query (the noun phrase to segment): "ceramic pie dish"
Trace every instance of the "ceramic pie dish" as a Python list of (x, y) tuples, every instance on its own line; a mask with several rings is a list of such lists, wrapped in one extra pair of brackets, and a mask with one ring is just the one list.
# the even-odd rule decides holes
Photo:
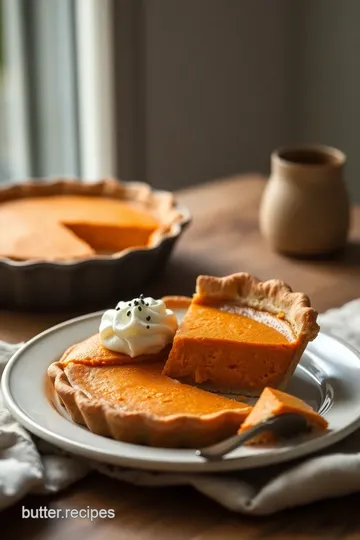
[[(75, 179), (59, 179), (51, 180), (36, 179), (0, 187), (0, 227), (3, 232), (0, 243), (0, 307), (24, 310), (48, 310), (77, 309), (101, 307), (114, 297), (131, 295), (132, 291), (142, 289), (153, 275), (161, 273), (176, 242), (190, 221), (190, 215), (187, 209), (179, 205), (170, 192), (153, 190), (149, 185), (137, 182), (123, 182), (113, 179), (104, 179), (94, 183), (82, 183)], [(76, 212), (73, 216), (72, 207), (77, 203)]]

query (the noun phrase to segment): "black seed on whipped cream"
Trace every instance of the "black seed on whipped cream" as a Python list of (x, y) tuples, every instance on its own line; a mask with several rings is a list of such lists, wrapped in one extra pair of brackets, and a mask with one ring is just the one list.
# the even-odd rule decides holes
[(129, 317), (131, 313), (130, 309), (127, 313), (128, 318)]
[(136, 299), (134, 302), (135, 307), (136, 305), (137, 307), (139, 303)]
[(148, 321), (150, 321), (151, 317), (152, 316), (147, 316), (146, 319)]
[(148, 329), (150, 329), (150, 326), (148, 325), (145, 327)]
[(115, 310), (118, 310), (116, 311), (120, 310), (120, 307), (116, 307)]
[(138, 308), (139, 311), (142, 311), (142, 309), (140, 305)]

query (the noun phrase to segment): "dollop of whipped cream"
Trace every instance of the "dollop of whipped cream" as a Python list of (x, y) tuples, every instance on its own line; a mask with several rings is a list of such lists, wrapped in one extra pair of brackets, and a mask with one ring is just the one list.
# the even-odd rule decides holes
[(155, 354), (159, 352), (168, 344), (172, 341), (178, 326), (177, 320), (175, 314), (169, 309), (167, 309), (165, 303), (160, 299), (154, 299), (150, 297), (145, 297), (141, 296), (128, 302), (120, 301), (114, 309), (110, 309), (105, 312), (102, 317), (99, 329), (101, 343), (108, 349), (114, 351), (133, 357), (145, 354)]

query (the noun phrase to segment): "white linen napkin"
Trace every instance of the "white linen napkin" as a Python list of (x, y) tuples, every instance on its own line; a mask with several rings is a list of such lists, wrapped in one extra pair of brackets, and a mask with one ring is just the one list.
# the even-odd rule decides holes
[[(175, 474), (149, 472), (108, 465), (76, 458), (32, 436), (14, 420), (4, 406), (0, 392), (0, 510), (14, 503), (30, 492), (52, 493), (60, 490), (75, 482), (93, 470), (132, 484), (149, 486), (190, 485), (230, 510), (250, 514), (264, 515), (324, 498), (334, 497), (360, 491), (360, 430), (316, 457), (310, 457), (290, 463), (258, 469), (222, 474)], [(333, 309), (320, 316), (320, 324), (323, 329), (339, 337), (360, 350), (360, 299), (353, 301), (338, 309)], [(0, 376), (6, 363), (19, 346), (0, 342)]]

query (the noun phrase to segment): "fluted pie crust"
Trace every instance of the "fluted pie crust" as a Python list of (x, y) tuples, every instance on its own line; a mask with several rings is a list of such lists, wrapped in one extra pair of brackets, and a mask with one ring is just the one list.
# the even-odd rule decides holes
[(223, 392), (239, 393), (257, 397), (266, 386), (284, 388), (292, 375), (308, 343), (318, 335), (319, 327), (316, 321), (317, 313), (310, 305), (309, 299), (304, 293), (293, 292), (289, 286), (280, 280), (271, 280), (263, 282), (247, 273), (238, 273), (225, 277), (201, 276), (197, 278), (196, 292), (189, 309), (175, 337), (172, 349), (163, 371), (165, 375), (190, 383), (202, 384), (207, 388)]
[(294, 292), (291, 287), (282, 280), (274, 279), (262, 282), (257, 278), (248, 273), (237, 273), (224, 277), (198, 276), (196, 286), (195, 302), (229, 301), (241, 306), (245, 306), (277, 316), (283, 313), (283, 319), (289, 323), (295, 333), (295, 337), (309, 341), (314, 340), (320, 329), (316, 321), (318, 313), (311, 307), (310, 298), (302, 292)]

